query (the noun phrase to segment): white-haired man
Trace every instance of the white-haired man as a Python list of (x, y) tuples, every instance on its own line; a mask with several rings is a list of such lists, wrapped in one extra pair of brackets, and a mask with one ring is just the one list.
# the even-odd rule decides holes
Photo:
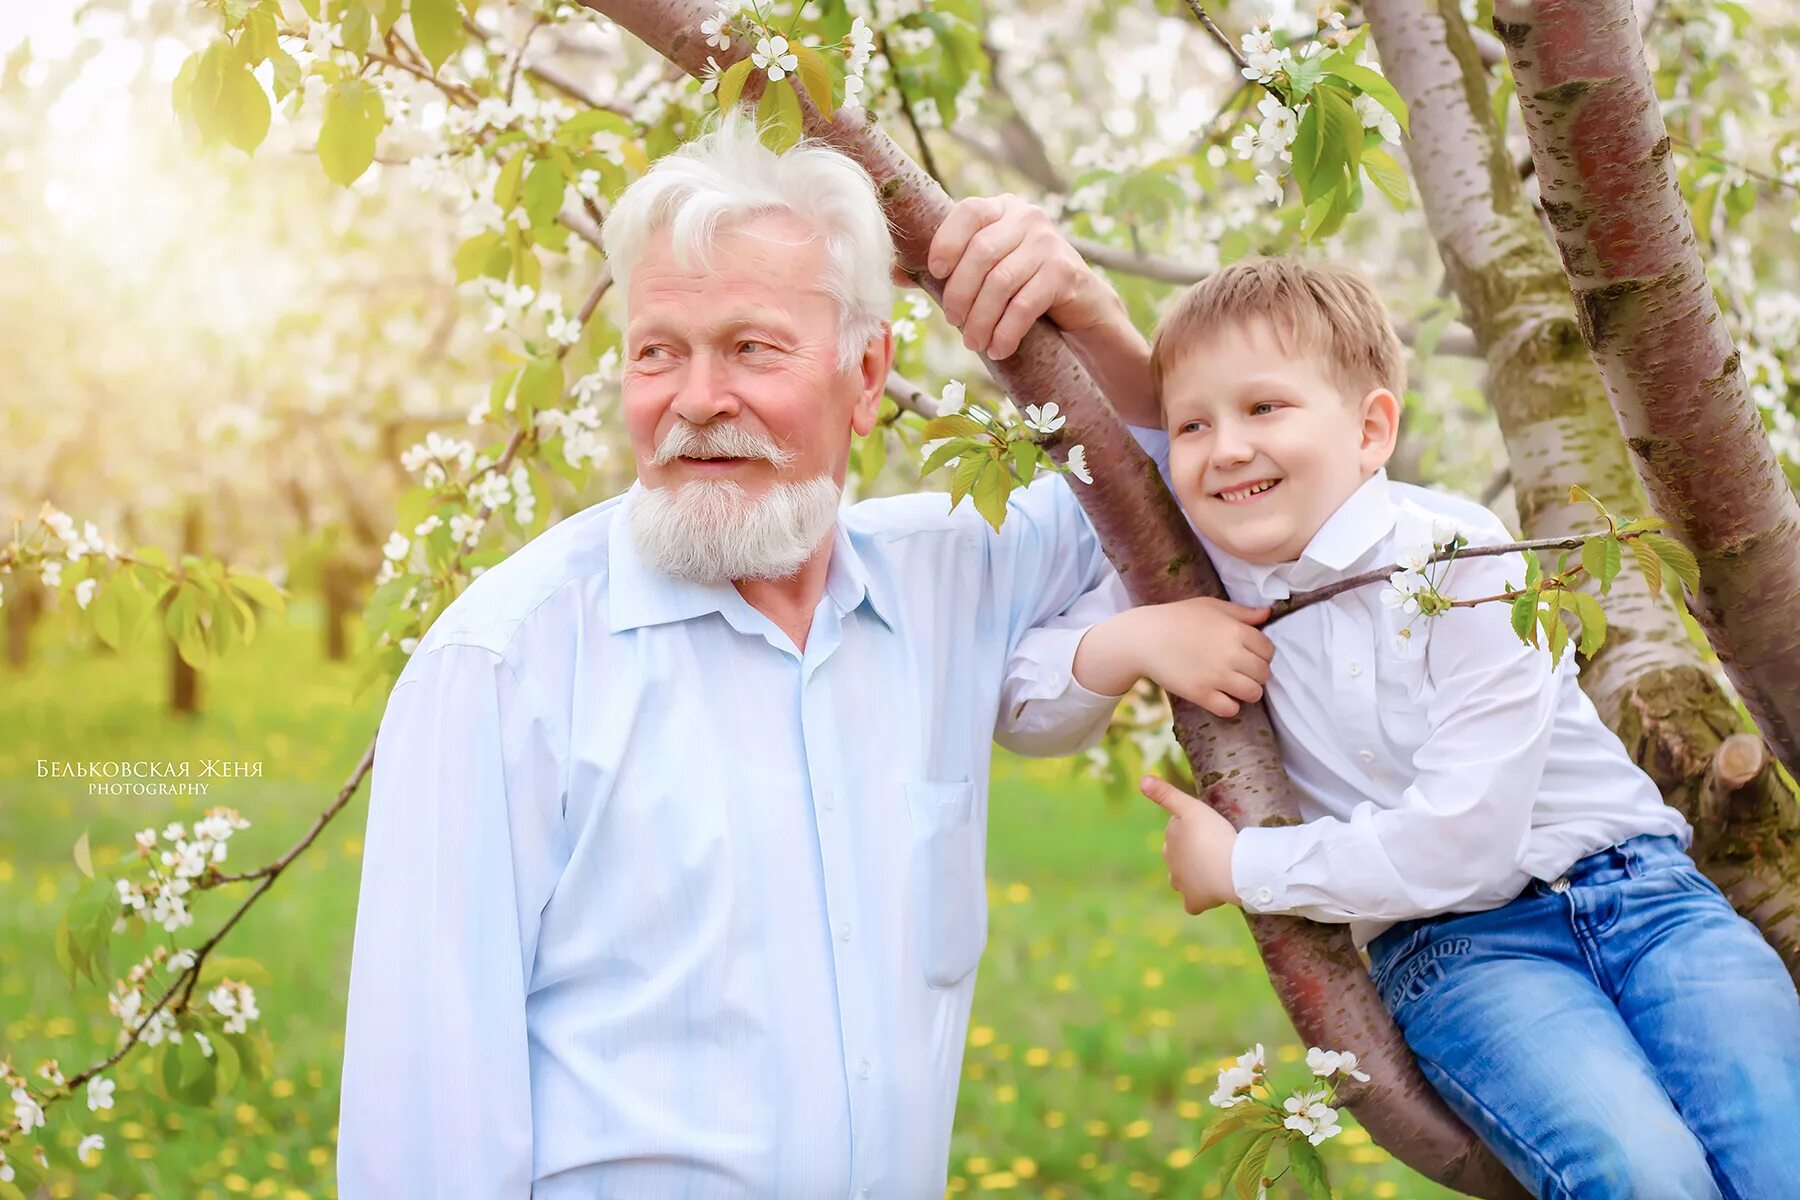
[[(640, 474), (633, 489), (559, 523), (480, 579), (433, 625), (395, 686), (379, 735), (350, 989), (339, 1147), (342, 1198), (924, 1197), (941, 1195), (975, 966), (985, 943), (984, 836), (990, 739), (1028, 753), (1067, 753), (1097, 738), (1116, 702), (1073, 681), (1077, 629), (1028, 660), (1014, 653), (1020, 639), (1098, 583), (1105, 561), (1061, 480), (1025, 488), (998, 534), (930, 494), (838, 506), (851, 436), (872, 429), (891, 360), (891, 242), (869, 178), (847, 158), (819, 146), (773, 155), (733, 123), (666, 158), (622, 195), (605, 226), (607, 254), (628, 295), (622, 412)], [(1137, 358), (1079, 338), (1133, 337), (1113, 294), (1069, 253), (1042, 214), (1011, 201), (968, 201), (936, 243), (970, 342), (1000, 354), (1045, 310), (1065, 321), (1099, 369)], [(1254, 699), (1257, 669), (1238, 664), (1206, 682)]]

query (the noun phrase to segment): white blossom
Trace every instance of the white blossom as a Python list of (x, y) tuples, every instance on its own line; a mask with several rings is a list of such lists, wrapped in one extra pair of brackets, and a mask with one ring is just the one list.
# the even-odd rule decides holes
[(854, 109), (860, 107), (862, 103), (860, 94), (864, 87), (864, 81), (861, 76), (853, 75), (847, 75), (844, 81), (844, 95), (841, 108)]
[(106, 1144), (102, 1134), (88, 1134), (80, 1140), (76, 1149), (76, 1158), (84, 1165), (94, 1165), (89, 1160), (90, 1151), (97, 1157)]
[(1286, 52), (1276, 46), (1269, 30), (1265, 28), (1257, 28), (1243, 35), (1240, 42), (1240, 49), (1247, 65), (1241, 70), (1244, 77), (1254, 82), (1265, 83), (1271, 82), (1283, 66)]
[(1318, 1145), (1328, 1138), (1340, 1132), (1337, 1110), (1324, 1102), (1327, 1093), (1323, 1091), (1293, 1094), (1284, 1101), (1284, 1108), (1290, 1115), (1283, 1121), (1284, 1127), (1300, 1132), (1313, 1145)]
[(1434, 547), (1428, 543), (1408, 546), (1397, 554), (1396, 561), (1409, 571), (1416, 572), (1423, 571), (1432, 558)]
[[(152, 828), (147, 828), (135, 833), (135, 840), (141, 849), (148, 850), (154, 846), (156, 841), (156, 831)], [(126, 883), (122, 879), (121, 884)]]
[(945, 384), (940, 396), (939, 411), (943, 413), (950, 413), (962, 409), (966, 402), (966, 386), (960, 381), (953, 380)]
[(422, 537), (427, 536), (445, 523), (437, 514), (432, 514), (413, 528), (415, 536)]
[(1358, 1058), (1353, 1052), (1324, 1050), (1314, 1046), (1307, 1051), (1306, 1062), (1315, 1077), (1328, 1078), (1337, 1072), (1366, 1083), (1370, 1077), (1358, 1069)]
[(1052, 402), (1041, 407), (1029, 404), (1025, 406), (1024, 413), (1027, 426), (1034, 431), (1042, 435), (1052, 435), (1066, 423), (1066, 418), (1059, 414), (1059, 405)]
[(408, 554), (410, 547), (410, 541), (398, 531), (393, 531), (383, 548), (384, 557), (397, 562), (404, 559)]
[(868, 64), (874, 48), (874, 32), (861, 15), (854, 18), (849, 34), (850, 45), (847, 55), (848, 69), (859, 77)]
[(1259, 172), (1256, 176), (1254, 182), (1258, 197), (1270, 203), (1280, 203), (1284, 197), (1284, 190), (1282, 180), (1278, 177), (1267, 172)]
[(1401, 139), (1401, 129), (1395, 116), (1373, 98), (1365, 94), (1358, 94), (1353, 101), (1353, 106), (1364, 129), (1375, 129), (1386, 143), (1400, 144)]
[(701, 31), (706, 35), (707, 45), (723, 50), (728, 50), (730, 46), (730, 27), (731, 15), (721, 6), (712, 16), (701, 22)]
[(449, 524), (450, 531), (453, 542), (459, 545), (472, 547), (478, 542), (482, 529), (482, 523), (478, 517), (472, 514), (456, 514), (451, 517)]
[(798, 62), (797, 55), (789, 52), (787, 39), (780, 35), (759, 39), (751, 60), (755, 66), (766, 71), (771, 82), (781, 81), (787, 74), (797, 70)]
[(249, 984), (226, 979), (207, 993), (208, 1003), (222, 1016), (226, 1018), (223, 1028), (226, 1033), (244, 1033), (248, 1022), (260, 1016), (253, 989)]
[(45, 559), (41, 565), (41, 576), (43, 585), (47, 588), (54, 589), (60, 587), (63, 565), (60, 561)]
[(42, 1108), (25, 1087), (15, 1087), (10, 1094), (14, 1104), (15, 1122), (19, 1125), (21, 1133), (28, 1134), (35, 1128), (42, 1127), (46, 1121)]
[(1084, 445), (1075, 445), (1068, 453), (1066, 464), (1068, 472), (1086, 484), (1092, 484), (1093, 479), (1086, 462)]
[[(709, 55), (707, 61), (708, 65), (703, 74), (700, 94), (705, 95), (714, 93), (719, 85), (719, 79), (722, 69), (713, 56)], [(596, 191), (598, 182), (598, 172), (583, 172), (595, 175)]]
[(114, 1098), (115, 1082), (102, 1076), (94, 1076), (88, 1081), (87, 1094), (87, 1105), (91, 1112), (114, 1107)]
[(565, 346), (570, 346), (580, 339), (583, 327), (578, 319), (558, 314), (552, 318), (547, 329), (547, 336)]

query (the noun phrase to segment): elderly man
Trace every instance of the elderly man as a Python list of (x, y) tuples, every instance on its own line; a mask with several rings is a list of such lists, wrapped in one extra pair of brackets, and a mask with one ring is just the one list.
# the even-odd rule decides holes
[[(1027, 753), (1069, 753), (1099, 736), (1116, 698), (1084, 691), (1070, 673), (1080, 629), (1026, 660), (1015, 645), (1101, 579), (1104, 557), (1065, 484), (1051, 479), (1017, 493), (1001, 532), (931, 494), (838, 506), (851, 436), (872, 430), (891, 360), (891, 240), (868, 177), (843, 155), (812, 145), (774, 156), (743, 126), (729, 125), (660, 162), (621, 197), (605, 228), (607, 254), (628, 296), (622, 412), (640, 474), (632, 490), (562, 521), (477, 581), (431, 628), (393, 690), (379, 736), (349, 998), (340, 1129), (340, 1194), (346, 1200), (650, 1197), (921, 1197), (942, 1195), (965, 1028), (986, 928), (983, 857), (990, 739)], [(1064, 320), (1096, 369), (1143, 360), (1106, 343), (1133, 335), (1115, 296), (1068, 251), (1040, 213), (1014, 202), (967, 201), (934, 245), (971, 344), (1005, 353), (1043, 311)], [(1142, 417), (1147, 397), (1130, 377), (1112, 378)]]

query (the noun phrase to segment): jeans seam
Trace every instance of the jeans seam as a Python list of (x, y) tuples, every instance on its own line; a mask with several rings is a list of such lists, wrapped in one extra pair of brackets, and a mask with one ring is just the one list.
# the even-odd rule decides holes
[[(1521, 1137), (1512, 1126), (1473, 1094), (1434, 1060), (1422, 1060), (1430, 1062), (1442, 1079), (1460, 1095), (1465, 1103), (1480, 1113), (1493, 1126), (1501, 1131), (1523, 1156), (1536, 1165), (1554, 1187), (1559, 1196), (1566, 1197), (1571, 1195), (1568, 1185), (1554, 1165), (1537, 1151), (1536, 1147)], [(1551, 1200), (1550, 1196), (1543, 1196), (1538, 1200)]]

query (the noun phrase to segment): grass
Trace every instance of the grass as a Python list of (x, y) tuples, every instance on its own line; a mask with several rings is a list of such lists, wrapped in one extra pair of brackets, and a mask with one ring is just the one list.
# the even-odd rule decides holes
[[(1214, 1152), (1198, 1154), (1218, 1061), (1260, 1041), (1298, 1083), (1303, 1050), (1274, 998), (1240, 918), (1226, 911), (1188, 919), (1161, 877), (1159, 812), (1147, 804), (1111, 810), (1066, 762), (1029, 762), (996, 754), (989, 843), (990, 935), (974, 1006), (950, 1165), (950, 1192), (1050, 1197), (1221, 1196)], [(355, 693), (356, 668), (322, 661), (316, 611), (302, 604), (204, 677), (204, 714), (188, 722), (167, 715), (163, 655), (147, 644), (113, 656), (68, 644), (51, 621), (40, 627), (31, 668), (0, 675), (0, 1054), (28, 1073), (49, 1056), (69, 1075), (109, 1054), (118, 1025), (93, 986), (74, 992), (53, 959), (53, 931), (80, 883), (70, 849), (85, 831), (101, 874), (133, 847), (132, 832), (229, 803), (254, 823), (233, 839), (229, 870), (266, 863), (300, 837), (352, 767), (375, 727), (385, 696)], [(338, 1067), (366, 800), (360, 795), (233, 932), (219, 952), (260, 960), (273, 981), (257, 991), (264, 1027), (275, 1045), (274, 1071), (260, 1082), (243, 1081), (205, 1108), (173, 1103), (154, 1094), (148, 1054), (119, 1067), (115, 1108), (91, 1114), (80, 1101), (53, 1109), (48, 1140), (67, 1156), (85, 1132), (106, 1137), (98, 1166), (60, 1174), (53, 1195), (91, 1200), (333, 1197)], [(261, 763), (261, 777), (211, 779), (207, 797), (91, 797), (86, 781), (38, 777), (38, 761), (183, 760)], [(1392, 1160), (1349, 1123), (1324, 1149), (1339, 1196), (1448, 1197)], [(196, 925), (181, 936), (192, 945), (236, 906), (234, 895), (210, 894), (195, 905)], [(113, 958), (120, 971), (133, 956), (121, 945)]]

